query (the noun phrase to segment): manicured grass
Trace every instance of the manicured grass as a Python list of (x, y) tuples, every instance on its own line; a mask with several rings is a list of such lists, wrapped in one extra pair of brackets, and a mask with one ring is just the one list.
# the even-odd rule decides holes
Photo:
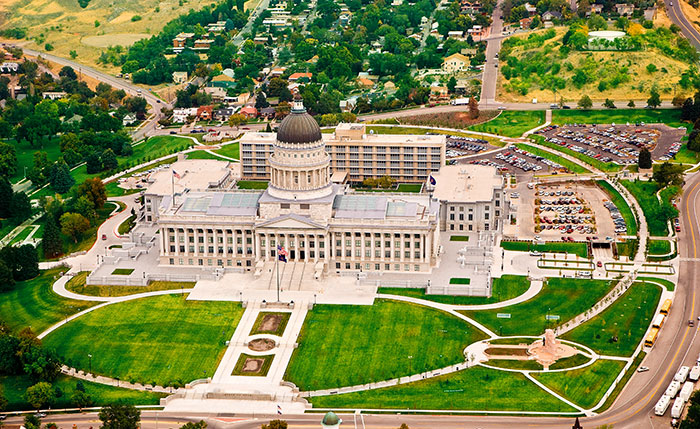
[(56, 268), (44, 271), (37, 277), (27, 281), (17, 283), (12, 291), (0, 293), (0, 320), (6, 322), (13, 331), (18, 331), (26, 327), (31, 327), (32, 331), (38, 334), (68, 316), (79, 312), (97, 304), (96, 302), (82, 301), (67, 299), (55, 294), (52, 290), (52, 285), (62, 271), (66, 272), (67, 268)]
[(187, 155), (187, 159), (210, 159), (223, 161), (227, 161), (226, 159), (209, 152), (207, 152), (204, 150), (195, 150), (197, 151), (188, 152)]
[(267, 189), (269, 182), (261, 181), (257, 181), (239, 180), (237, 183), (238, 188), (241, 189)]
[(134, 272), (134, 269), (128, 268), (116, 268), (118, 269), (114, 269), (111, 274), (114, 275), (129, 275)]
[(544, 391), (519, 373), (511, 373), (478, 366), (455, 373), (407, 384), (380, 389), (337, 395), (309, 398), (315, 407), (328, 408), (436, 409), (453, 410), (522, 411), (539, 411), (574, 412), (573, 408)]
[[(128, 389), (105, 385), (82, 380), (85, 391), (92, 401), (92, 406), (103, 406), (118, 402), (135, 405), (158, 405), (160, 398), (166, 396), (151, 392)], [(28, 376), (0, 376), (0, 384), (8, 401), (7, 411), (31, 410), (34, 408), (24, 399), (24, 394), (27, 388), (34, 384)], [(59, 409), (64, 408), (75, 408), (71, 398), (76, 389), (77, 379), (62, 374), (52, 383), (53, 389), (59, 389), (62, 394), (51, 404), (51, 408)]]
[(641, 351), (634, 360), (632, 364), (615, 388), (611, 394), (600, 408), (596, 410), (599, 413), (603, 412), (613, 405), (614, 402), (636, 370), (640, 365), (646, 354), (645, 352)]
[(10, 245), (24, 241), (34, 229), (34, 227), (32, 226), (28, 226), (24, 228), (23, 228), (21, 232), (14, 237), (10, 242)]
[(469, 241), (469, 237), (467, 236), (453, 235), (451, 236), (450, 237), (450, 241), (465, 242)]
[(667, 240), (649, 240), (648, 255), (665, 255), (671, 253), (671, 242)]
[(106, 191), (108, 197), (117, 197), (121, 196), (134, 194), (139, 192), (144, 189), (132, 188), (134, 189), (125, 189), (118, 186), (118, 182), (115, 180), (110, 182), (105, 185)]
[(450, 284), (453, 284), (466, 285), (470, 284), (470, 279), (468, 278), (451, 278), (450, 280)]
[(623, 180), (619, 182), (627, 188), (639, 204), (645, 217), (648, 227), (650, 235), (655, 236), (666, 236), (668, 233), (667, 222), (669, 218), (664, 213), (662, 206), (656, 196), (656, 192), (660, 189), (656, 182)]
[[(593, 304), (600, 300), (612, 287), (611, 281), (564, 278), (550, 278), (543, 286), (542, 291), (536, 296), (526, 302), (498, 309), (483, 311), (459, 311), (485, 325), (498, 334), (503, 336), (526, 335), (540, 335), (546, 329), (563, 323), (591, 308)], [(560, 321), (545, 321), (547, 315), (560, 315)], [(497, 318), (498, 313), (511, 313), (511, 319)]]
[[(116, 204), (108, 201), (103, 208), (96, 210), (98, 218), (88, 230), (82, 234), (81, 238), (76, 242), (69, 236), (62, 235), (63, 243), (64, 255), (68, 255), (77, 252), (90, 250), (97, 240), (97, 232), (101, 224), (110, 217), (116, 206)], [(38, 253), (42, 256), (42, 251)]]
[(625, 256), (629, 258), (634, 258), (638, 250), (639, 244), (639, 240), (635, 239), (627, 240), (623, 242), (616, 243), (618, 251), (618, 256)]
[(148, 138), (148, 140), (142, 143), (133, 146), (134, 152), (128, 159), (135, 160), (142, 159), (142, 161), (148, 158), (154, 159), (176, 152), (186, 149), (195, 143), (189, 138), (171, 135), (164, 136), (155, 136)]
[(214, 151), (215, 153), (232, 158), (236, 159), (240, 159), (240, 155), (239, 142), (227, 144), (220, 149)]
[(61, 154), (59, 144), (59, 140), (57, 137), (52, 139), (41, 147), (33, 147), (27, 142), (17, 142), (13, 140), (8, 140), (7, 143), (11, 144), (15, 147), (17, 159), (17, 164), (15, 173), (9, 177), (10, 183), (16, 183), (24, 178), (25, 168), (26, 167), (28, 171), (33, 166), (34, 154), (36, 152), (45, 152), (47, 155), (47, 159), (52, 162), (57, 160)]
[(124, 235), (128, 233), (135, 225), (135, 220), (136, 216), (135, 215), (131, 215), (120, 224), (118, 228), (118, 232), (120, 235)]
[(493, 133), (509, 137), (519, 137), (525, 132), (540, 125), (544, 124), (545, 120), (545, 111), (523, 111), (507, 110), (501, 112), (497, 117), (487, 122), (469, 127), (469, 130), (483, 132)]
[(581, 354), (577, 354), (570, 357), (557, 360), (554, 364), (549, 367), (550, 370), (569, 368), (575, 367), (587, 363), (591, 359)]
[[(256, 355), (250, 355), (242, 353), (239, 358), (233, 370), (231, 375), (238, 376), (259, 376), (263, 377), (267, 375), (272, 362), (276, 355), (266, 355), (262, 356)], [(257, 372), (244, 372), (243, 370), (246, 360), (251, 359), (265, 359), (259, 371)]]
[(686, 164), (697, 164), (700, 160), (700, 153), (692, 151), (687, 148), (687, 144), (683, 144), (680, 149), (671, 162), (674, 162)]
[(509, 369), (528, 370), (538, 371), (543, 369), (542, 365), (540, 365), (537, 361), (533, 360), (514, 360), (494, 359), (490, 359), (484, 363), (490, 366)]
[[(636, 282), (620, 297), (609, 307), (600, 314), (564, 335), (563, 338), (586, 345), (601, 354), (620, 356), (631, 356), (644, 335), (654, 315), (661, 293), (660, 287), (651, 284)], [(612, 337), (617, 337), (618, 341), (612, 343)]]
[(243, 311), (238, 303), (210, 301), (186, 301), (184, 296), (174, 294), (147, 298), (106, 306), (85, 315), (58, 329), (44, 339), (44, 344), (55, 349), (67, 364), (83, 370), (88, 370), (88, 354), (92, 354), (92, 369), (97, 374), (162, 385), (179, 384), (211, 376), (214, 372), (226, 348), (225, 341), (230, 339)]
[(554, 110), (552, 113), (552, 123), (560, 125), (574, 123), (596, 124), (627, 123), (645, 122), (646, 123), (665, 123), (673, 127), (681, 126), (681, 109), (631, 109), (609, 110), (582, 110), (572, 109), (570, 110)]
[(573, 162), (569, 160), (547, 151), (527, 144), (518, 143), (515, 146), (526, 151), (538, 156), (540, 156), (555, 162), (559, 164), (573, 173), (583, 174), (590, 173), (590, 170), (587, 169), (579, 164)]
[(604, 172), (615, 172), (619, 171), (623, 168), (621, 165), (611, 162), (605, 163), (597, 159), (563, 146), (545, 140), (543, 136), (539, 135), (531, 135), (530, 138), (534, 140), (538, 144), (566, 154), (571, 156), (587, 164)]
[(638, 282), (639, 281), (651, 281), (664, 285), (669, 291), (673, 291), (675, 289), (675, 285), (672, 281), (665, 279), (653, 277), (637, 277)]
[[(265, 334), (270, 334), (278, 336), (282, 336), (290, 318), (291, 313), (287, 312), (260, 312), (257, 317), (251, 330), (250, 335)], [(269, 329), (262, 329), (262, 325), (264, 320), (266, 316), (276, 316), (280, 317), (280, 322), (276, 329), (273, 330)]]
[(598, 180), (596, 182), (608, 196), (618, 209), (627, 226), (627, 235), (637, 235), (637, 222), (633, 212), (625, 200), (621, 195), (611, 184), (604, 180)]
[(294, 383), (302, 390), (314, 390), (346, 386), (384, 380), (438, 368), (464, 361), (463, 350), (466, 345), (485, 338), (484, 334), (462, 320), (437, 310), (413, 304), (378, 299), (373, 306), (329, 305), (319, 305), (309, 312), (298, 340), (299, 346), (294, 352), (284, 378)]
[(420, 184), (405, 184), (403, 183), (398, 185), (396, 191), (399, 192), (418, 193), (422, 190), (422, 185)]
[(148, 292), (166, 290), (180, 290), (194, 288), (195, 282), (182, 282), (154, 281), (149, 283), (148, 286), (123, 286), (101, 285), (86, 285), (85, 283), (88, 272), (84, 271), (78, 273), (69, 280), (66, 285), (66, 289), (72, 292), (83, 295), (106, 297), (115, 297), (131, 295)]
[(457, 305), (464, 305), (487, 304), (503, 301), (514, 298), (526, 292), (530, 288), (530, 283), (526, 276), (504, 275), (500, 278), (494, 278), (492, 281), (492, 297), (477, 297), (450, 295), (430, 295), (426, 294), (424, 289), (410, 288), (379, 288), (378, 293), (399, 295), (413, 297), (441, 303)]
[(522, 252), (536, 251), (544, 253), (568, 253), (575, 254), (583, 258), (588, 258), (588, 249), (586, 243), (574, 242), (575, 243), (565, 242), (548, 242), (544, 244), (534, 244), (530, 241), (501, 241), (501, 247), (506, 250), (515, 251), (524, 251)]
[(539, 373), (533, 375), (537, 380), (573, 402), (586, 409), (593, 407), (597, 404), (611, 385), (614, 380), (625, 365), (623, 361), (599, 360), (589, 366), (576, 370), (561, 372)]

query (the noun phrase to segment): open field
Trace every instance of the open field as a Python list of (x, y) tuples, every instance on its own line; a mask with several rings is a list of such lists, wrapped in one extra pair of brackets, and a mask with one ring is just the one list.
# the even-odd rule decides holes
[(545, 111), (511, 111), (507, 110), (501, 112), (497, 117), (489, 121), (469, 127), (469, 130), (483, 132), (487, 132), (510, 137), (520, 137), (524, 132), (543, 124), (545, 121)]
[(681, 109), (635, 109), (613, 110), (573, 110), (556, 110), (552, 112), (552, 123), (559, 125), (574, 123), (585, 124), (609, 124), (614, 123), (618, 124), (642, 122), (649, 123), (663, 123), (672, 127), (687, 126), (691, 124), (682, 124), (681, 119)]
[(42, 147), (31, 147), (28, 142), (19, 143), (12, 140), (7, 142), (11, 144), (15, 147), (17, 159), (17, 165), (15, 173), (8, 178), (12, 183), (16, 183), (24, 178), (25, 168), (28, 170), (33, 167), (34, 152), (46, 152), (48, 161), (56, 161), (61, 154), (58, 139), (53, 139)]
[(588, 258), (588, 249), (586, 243), (576, 242), (572, 243), (566, 242), (550, 242), (543, 244), (534, 244), (530, 241), (501, 241), (501, 247), (506, 250), (513, 251), (520, 251), (524, 252), (535, 251), (553, 253), (568, 253), (575, 254), (583, 258)]
[(68, 316), (98, 304), (96, 302), (80, 301), (63, 298), (52, 291), (52, 284), (63, 269), (57, 268), (43, 271), (38, 277), (22, 282), (17, 282), (13, 290), (0, 294), (0, 320), (5, 321), (14, 332), (30, 326), (33, 331), (38, 334)]
[[(656, 308), (662, 292), (658, 286), (646, 283), (636, 282), (613, 304), (600, 314), (564, 335), (562, 338), (587, 345), (601, 355), (631, 356), (642, 339), (655, 313)], [(617, 337), (617, 341), (612, 340)]]
[(622, 180), (620, 183), (627, 188), (637, 201), (639, 203), (648, 225), (649, 233), (652, 236), (666, 236), (668, 232), (666, 216), (662, 215), (662, 209), (661, 204), (657, 198), (656, 193), (660, 188), (656, 182)]
[(603, 189), (610, 199), (620, 211), (621, 216), (625, 220), (628, 235), (637, 235), (637, 222), (633, 212), (625, 200), (617, 190), (605, 180), (599, 180), (595, 183)]
[(636, 356), (633, 362), (624, 375), (611, 394), (601, 407), (597, 411), (601, 413), (609, 408), (614, 402), (631, 377), (634, 375), (636, 370), (640, 365), (642, 361), (646, 355), (646, 352), (642, 351)]
[(545, 392), (521, 374), (500, 371), (477, 366), (469, 369), (423, 381), (380, 389), (361, 392), (311, 398), (314, 407), (344, 408), (430, 409), (536, 411), (574, 412), (574, 409)]
[(591, 408), (597, 404), (611, 385), (614, 380), (625, 365), (623, 361), (599, 360), (589, 366), (575, 370), (563, 372), (545, 373), (532, 374), (536, 379), (555, 391), (583, 408)]
[[(161, 397), (166, 396), (157, 393), (127, 389), (95, 383), (87, 381), (82, 381), (86, 394), (91, 398), (93, 406), (103, 406), (117, 402), (136, 405), (158, 405)], [(8, 402), (6, 411), (21, 410), (31, 410), (32, 406), (24, 399), (24, 393), (28, 387), (34, 384), (28, 376), (0, 376), (0, 390), (4, 390), (4, 394)], [(61, 395), (50, 406), (57, 409), (76, 407), (71, 398), (76, 388), (78, 380), (62, 374), (52, 384), (53, 389), (62, 391)]]
[(527, 144), (518, 143), (515, 146), (526, 151), (538, 156), (540, 156), (555, 162), (566, 168), (573, 173), (582, 174), (590, 173), (591, 171), (580, 165), (553, 153)]
[(666, 240), (649, 240), (648, 255), (665, 255), (671, 252), (672, 247), (670, 241)]
[(225, 145), (220, 149), (214, 151), (215, 153), (232, 158), (236, 159), (240, 159), (240, 152), (239, 143), (238, 142)]
[(77, 274), (67, 282), (66, 289), (72, 292), (83, 295), (106, 297), (113, 297), (124, 296), (148, 292), (166, 290), (172, 290), (177, 291), (194, 287), (195, 282), (181, 282), (153, 281), (147, 286), (120, 286), (98, 285), (85, 285), (85, 280), (88, 272), (84, 271)]
[(473, 305), (494, 303), (514, 298), (526, 292), (530, 288), (530, 283), (526, 276), (504, 275), (502, 277), (493, 279), (493, 294), (490, 298), (484, 297), (476, 297), (449, 295), (430, 295), (426, 294), (424, 289), (410, 288), (393, 288), (383, 287), (378, 289), (378, 293), (391, 294), (406, 296), (437, 302), (456, 305)]
[(85, 315), (53, 332), (43, 340), (46, 345), (55, 349), (67, 364), (83, 370), (88, 369), (88, 353), (92, 354), (92, 369), (97, 374), (106, 375), (122, 379), (162, 385), (180, 384), (212, 375), (226, 348), (225, 341), (229, 340), (243, 312), (238, 303), (206, 301), (187, 301), (179, 294), (146, 298), (107, 306)]
[[(544, 285), (542, 291), (536, 296), (525, 302), (494, 310), (480, 311), (459, 311), (485, 325), (498, 334), (503, 336), (526, 335), (541, 335), (545, 329), (565, 322), (591, 308), (593, 304), (600, 300), (613, 286), (611, 282), (600, 280), (590, 280), (566, 278), (550, 278)], [(555, 322), (545, 320), (546, 315), (557, 315), (561, 318)], [(496, 317), (500, 313), (507, 313), (512, 316), (508, 319)]]
[(314, 390), (346, 386), (384, 380), (442, 367), (464, 361), (463, 350), (468, 344), (485, 338), (484, 334), (462, 320), (433, 309), (407, 303), (378, 299), (373, 306), (319, 305), (309, 312), (298, 340), (299, 348), (295, 350), (284, 378), (294, 383), (302, 390)]

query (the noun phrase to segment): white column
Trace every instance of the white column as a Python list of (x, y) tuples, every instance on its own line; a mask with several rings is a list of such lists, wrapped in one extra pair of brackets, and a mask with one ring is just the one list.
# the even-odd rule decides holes
[(429, 266), (432, 262), (432, 231), (429, 231), (426, 235), (426, 242), (427, 240), (426, 249), (426, 255)]
[(295, 234), (295, 247), (295, 261), (300, 261), (300, 257), (299, 238), (299, 234)]
[(256, 261), (260, 260), (261, 256), (261, 249), (260, 234), (255, 233), (254, 235), (255, 239), (254, 243), (255, 249), (254, 247), (255, 257), (255, 261)]

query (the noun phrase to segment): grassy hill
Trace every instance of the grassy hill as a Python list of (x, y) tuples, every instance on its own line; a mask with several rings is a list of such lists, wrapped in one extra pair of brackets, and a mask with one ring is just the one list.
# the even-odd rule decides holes
[[(670, 100), (677, 93), (683, 91), (677, 84), (683, 72), (690, 68), (690, 64), (681, 60), (667, 56), (658, 49), (646, 45), (639, 51), (581, 51), (562, 49), (562, 40), (567, 28), (557, 28), (555, 37), (544, 40), (543, 43), (512, 42), (509, 55), (515, 57), (520, 62), (535, 66), (525, 75), (509, 76), (509, 63), (506, 55), (501, 55), (498, 83), (498, 99), (503, 101), (530, 102), (534, 97), (540, 101), (555, 101), (555, 96), (550, 79), (557, 78), (565, 81), (565, 87), (556, 91), (557, 103), (562, 96), (567, 103), (574, 106), (585, 93), (593, 100), (626, 100), (619, 107), (626, 105), (629, 100), (647, 101), (652, 86), (656, 85), (662, 99)], [(579, 70), (583, 70), (590, 78), (588, 82), (578, 88), (571, 79)], [(655, 71), (649, 72), (647, 68), (652, 63)], [(530, 35), (522, 36), (514, 36), (523, 40)], [(544, 37), (544, 30), (535, 33)]]

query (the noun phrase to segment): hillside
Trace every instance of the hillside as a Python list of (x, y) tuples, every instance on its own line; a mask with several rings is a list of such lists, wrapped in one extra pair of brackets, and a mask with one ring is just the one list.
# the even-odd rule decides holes
[[(556, 36), (545, 39), (543, 30), (536, 33), (540, 38), (534, 43), (525, 42), (525, 36), (518, 36), (523, 42), (508, 40), (510, 46), (501, 57), (499, 73), (497, 98), (504, 101), (529, 102), (535, 97), (539, 101), (555, 101), (555, 94), (551, 88), (556, 88), (556, 102), (562, 98), (572, 106), (586, 93), (593, 100), (625, 100), (646, 101), (653, 86), (657, 88), (662, 100), (670, 100), (676, 94), (685, 92), (678, 83), (682, 74), (690, 68), (690, 64), (682, 60), (678, 54), (675, 59), (663, 53), (660, 49), (644, 44), (641, 49), (629, 51), (581, 51), (565, 49), (562, 40), (567, 28), (556, 28)], [(676, 36), (670, 35), (669, 40)]]

